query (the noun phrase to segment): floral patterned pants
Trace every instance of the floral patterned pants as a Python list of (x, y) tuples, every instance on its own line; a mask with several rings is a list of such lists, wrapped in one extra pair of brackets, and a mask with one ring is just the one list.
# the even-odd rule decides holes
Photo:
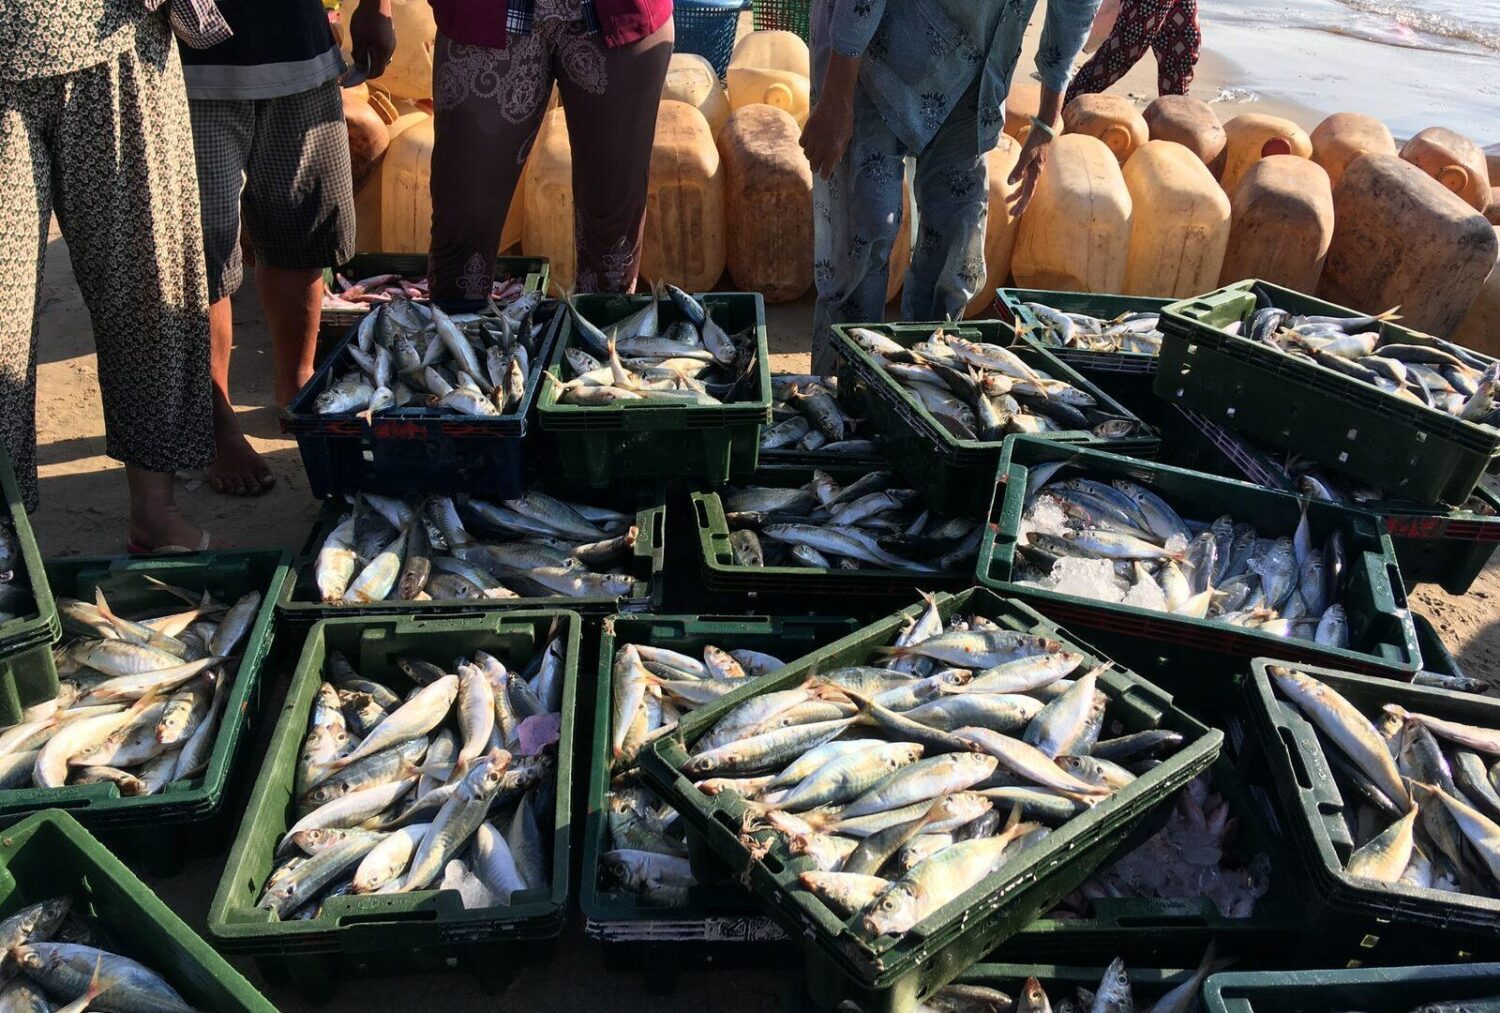
[(511, 198), (541, 124), (555, 79), (565, 109), (571, 147), (578, 291), (632, 292), (639, 271), (650, 162), (658, 104), (675, 37), (671, 22), (633, 45), (608, 49), (599, 33), (587, 34), (581, 21), (538, 20), (534, 34), (512, 36), (504, 49), (456, 43), (439, 34), (434, 55), (435, 138), (431, 166), (433, 225), (429, 273), (433, 299), (454, 304), (487, 298), (494, 259)]
[(1078, 95), (1103, 92), (1127, 73), (1144, 55), (1148, 49), (1154, 50), (1158, 65), (1158, 91), (1161, 95), (1186, 94), (1192, 81), (1201, 43), (1197, 14), (1197, 0), (1123, 0), (1118, 18), (1109, 36), (1092, 57), (1075, 75), (1066, 96), (1069, 101)]
[(36, 333), (49, 223), (55, 210), (93, 326), (109, 456), (131, 465), (158, 472), (206, 466), (213, 453), (206, 284), (192, 133), (176, 45), (163, 19), (148, 19), (139, 27), (135, 47), (97, 65), (70, 74), (0, 84), (0, 440), (9, 451), (28, 508), (36, 507)]
[[(826, 374), (835, 367), (831, 328), (836, 324), (879, 322), (884, 319), (890, 252), (901, 222), (905, 149), (861, 88), (855, 96), (852, 140), (829, 181), (814, 176), (815, 282), (817, 290), (812, 347), (812, 371)], [(984, 249), (989, 179), (984, 154), (979, 148), (978, 107), (979, 83), (977, 77), (924, 150), (915, 154), (913, 185), (916, 231), (902, 294), (902, 318), (911, 321), (936, 321), (959, 317), (985, 278)]]

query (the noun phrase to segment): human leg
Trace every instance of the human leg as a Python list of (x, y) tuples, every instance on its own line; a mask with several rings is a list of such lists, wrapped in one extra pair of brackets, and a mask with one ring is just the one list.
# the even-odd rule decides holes
[(633, 292), (640, 264), (650, 162), (661, 90), (673, 48), (674, 28), (670, 21), (651, 35), (629, 46), (609, 49), (598, 34), (589, 35), (560, 24), (545, 28), (554, 47), (560, 94), (566, 113), (572, 157), (578, 291)]
[(913, 321), (959, 319), (980, 285), (985, 281), (984, 247), (988, 205), (988, 176), (986, 159), (978, 144), (978, 110), (979, 82), (977, 77), (923, 152), (918, 155), (913, 186), (919, 229), (902, 295), (902, 318)]
[(861, 90), (855, 97), (853, 134), (849, 147), (829, 180), (814, 176), (814, 272), (817, 291), (812, 346), (812, 369), (820, 373), (832, 372), (835, 364), (831, 327), (838, 323), (877, 322), (884, 318), (890, 250), (901, 222), (904, 150)]
[(140, 548), (199, 545), (203, 533), (185, 520), (174, 501), (171, 476), (178, 470), (205, 467), (213, 453), (208, 307), (198, 195), (188, 108), (174, 41), (166, 26), (140, 29), (136, 48), (111, 61), (71, 76), (53, 140), (55, 206), (94, 329), (108, 453), (126, 464), (131, 493), (130, 540)]
[(1144, 55), (1172, 6), (1174, 0), (1123, 0), (1118, 18), (1109, 36), (1094, 54), (1075, 75), (1066, 94), (1066, 100), (1070, 101), (1079, 95), (1103, 92), (1127, 73)]
[(255, 139), (247, 167), (244, 206), (246, 228), (255, 250), (257, 288), (273, 340), (275, 391), (278, 404), (284, 407), (313, 373), (322, 293), (322, 270), (343, 265), (354, 252), (354, 208), (347, 134), (337, 81), (301, 93), (256, 102)]
[(434, 144), (431, 163), (433, 222), (429, 274), (431, 296), (439, 303), (479, 307), (489, 298), (496, 254), (509, 203), (544, 114), (552, 82), (552, 68), (539, 36), (514, 36), (505, 49), (459, 44), (438, 34), (434, 51)]
[(17, 84), (0, 91), (0, 209), (0, 444), (7, 449), (28, 511), (39, 504), (35, 459), (36, 432), (35, 415), (35, 343), (51, 201), (52, 161), (46, 138), (61, 101), (62, 87), (58, 79)]
[(229, 374), (234, 340), (232, 297), (243, 281), (243, 262), (240, 244), (241, 200), (245, 187), (246, 169), (254, 139), (255, 101), (195, 100), (189, 102), (204, 246), (208, 290), (215, 455), (205, 474), (208, 484), (218, 492), (234, 495), (255, 495), (275, 482), (268, 466), (246, 440), (235, 413), (229, 391)]
[(1197, 14), (1197, 0), (1178, 0), (1164, 19), (1161, 29), (1153, 39), (1152, 46), (1158, 62), (1158, 94), (1186, 94), (1192, 81), (1201, 45), (1201, 35)]

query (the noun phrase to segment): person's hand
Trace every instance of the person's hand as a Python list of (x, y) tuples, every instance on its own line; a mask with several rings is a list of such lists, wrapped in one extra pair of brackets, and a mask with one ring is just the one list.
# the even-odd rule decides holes
[(1043, 170), (1052, 137), (1042, 130), (1033, 127), (1027, 135), (1015, 167), (1007, 179), (1009, 185), (1014, 186), (1019, 183), (1019, 187), (1007, 195), (1006, 204), (1011, 205), (1009, 213), (1011, 218), (1017, 218), (1025, 211), (1031, 200), (1039, 178)]
[(809, 161), (812, 171), (826, 180), (830, 178), (843, 157), (852, 139), (853, 123), (853, 95), (840, 93), (824, 94), (811, 109), (799, 141)]
[(346, 87), (367, 78), (380, 78), (393, 56), (397, 42), (392, 19), (391, 0), (360, 0), (359, 5), (350, 18), (349, 29), (354, 67), (350, 76), (359, 79), (346, 81)]

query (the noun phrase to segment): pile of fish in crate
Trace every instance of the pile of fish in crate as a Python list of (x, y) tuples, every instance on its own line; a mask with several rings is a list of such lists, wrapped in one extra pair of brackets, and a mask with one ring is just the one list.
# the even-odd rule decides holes
[[(752, 967), (782, 971), (791, 1008), (896, 1013), (1487, 1009), (1500, 1003), (1500, 966), (1459, 962), (1500, 958), (1500, 710), (1410, 613), (1406, 581), (1472, 582), (1497, 498), (1477, 483), (1497, 451), (1495, 362), (1394, 323), (1254, 282), (1186, 301), (1002, 290), (1003, 321), (840, 327), (841, 366), (829, 375), (772, 374), (759, 297), (654, 287), (648, 295), (542, 299), (546, 265), (501, 262), (494, 309), (453, 317), (428, 303), (411, 265), (362, 260), (331, 306), (352, 324), (291, 415), (322, 510), (299, 552), (42, 562), (10, 478), (0, 536), (0, 863), (0, 934), (12, 957), (0, 1009), (272, 1009), (104, 848), (161, 874), (198, 840), (231, 841), (207, 923), (217, 948), (251, 958), (272, 987), (327, 999), (355, 976), (463, 968), (495, 988), (552, 954), (577, 897), (608, 969), (644, 972), (662, 989), (680, 969)], [(1241, 392), (1355, 440), (1305, 439)], [(1392, 413), (1421, 428), (1426, 457), (1372, 420)], [(252, 728), (276, 714), (259, 770), (244, 769)], [(236, 777), (253, 783), (248, 802), (226, 822), (222, 800)], [(261, 676), (271, 656), (288, 675), (279, 711)]]

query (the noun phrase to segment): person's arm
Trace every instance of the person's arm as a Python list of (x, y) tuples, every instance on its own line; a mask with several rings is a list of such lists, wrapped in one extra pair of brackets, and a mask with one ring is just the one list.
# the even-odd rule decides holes
[(1072, 67), (1084, 44), (1101, 0), (1046, 0), (1046, 14), (1035, 63), (1041, 79), (1041, 98), (1037, 119), (1051, 131), (1034, 126), (1028, 134), (1015, 168), (1008, 179), (1009, 184), (1022, 185), (1006, 197), (1013, 217), (1019, 216), (1028, 206), (1045, 163), (1049, 144), (1060, 125), (1060, 112)]
[(354, 69), (368, 78), (377, 78), (381, 76), (391, 60), (397, 42), (392, 21), (392, 0), (359, 0), (359, 5), (350, 18), (349, 29)]
[(817, 100), (811, 109), (801, 137), (801, 144), (814, 173), (828, 180), (842, 158), (852, 137), (853, 104), (861, 60), (883, 15), (886, 0), (830, 0), (833, 4), (831, 50)]

